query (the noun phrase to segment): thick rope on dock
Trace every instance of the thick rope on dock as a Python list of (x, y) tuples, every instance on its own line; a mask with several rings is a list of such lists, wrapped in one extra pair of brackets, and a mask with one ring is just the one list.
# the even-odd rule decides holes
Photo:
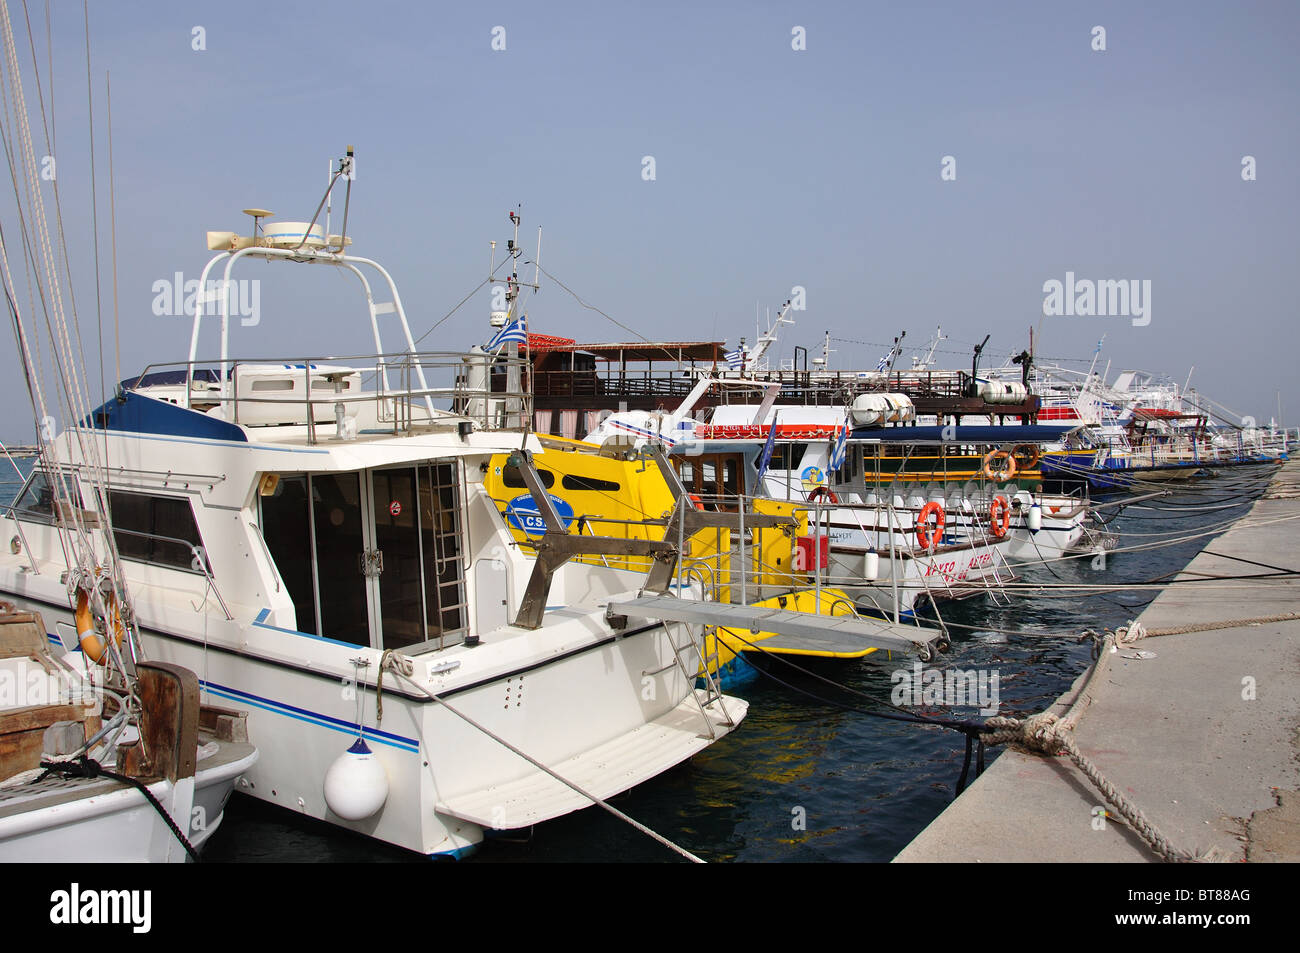
[(1091, 699), (1090, 690), (1118, 646), (1131, 645), (1145, 638), (1287, 621), (1300, 620), (1300, 611), (1276, 615), (1155, 629), (1149, 629), (1136, 621), (1100, 636), (1093, 630), (1086, 630), (1080, 640), (1092, 639), (1095, 644), (1096, 658), (1084, 684), (1065, 716), (1046, 711), (1023, 719), (999, 716), (986, 719), (981, 740), (983, 745), (1014, 744), (1026, 750), (1051, 756), (1066, 754), (1095, 787), (1157, 855), (1169, 863), (1220, 862), (1230, 859), (1218, 847), (1197, 855), (1174, 847), (1136, 805), (1109, 782), (1094, 762), (1079, 750), (1074, 735), (1074, 729)]
[(981, 739), (988, 745), (1015, 743), (1028, 750), (1050, 755), (1065, 753), (1092, 783), (1108, 802), (1112, 804), (1133, 830), (1164, 860), (1177, 863), (1196, 862), (1212, 859), (1189, 854), (1173, 846), (1137, 806), (1111, 784), (1092, 761), (1079, 751), (1073, 735), (1073, 726), (1050, 711), (1024, 719), (993, 717), (985, 722), (986, 727), (994, 730)]
[(1131, 623), (1119, 631), (1132, 630), (1136, 627), (1139, 632), (1122, 641), (1126, 645), (1145, 637), (1153, 637), (1258, 625), (1286, 621), (1300, 620), (1300, 611), (1275, 615), (1193, 624), (1166, 628), (1146, 629), (1139, 623)]

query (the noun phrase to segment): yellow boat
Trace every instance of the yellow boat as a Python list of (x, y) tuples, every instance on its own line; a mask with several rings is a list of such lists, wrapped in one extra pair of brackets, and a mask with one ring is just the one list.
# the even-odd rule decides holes
[[(741, 602), (742, 588), (750, 606), (829, 616), (857, 616), (851, 598), (836, 588), (814, 589), (808, 573), (792, 569), (798, 536), (807, 535), (807, 510), (794, 503), (757, 498), (752, 501), (754, 513), (795, 517), (798, 525), (753, 529), (746, 576), (742, 586), (731, 545), (731, 530), (723, 528), (704, 529), (683, 540), (680, 577), (683, 590), (690, 588), (696, 597), (724, 603)], [(534, 465), (569, 533), (631, 539), (660, 540), (675, 500), (655, 461), (602, 455), (592, 444), (550, 436), (541, 438), (545, 451), (533, 456)], [(878, 650), (872, 647), (818, 646), (772, 633), (709, 626), (701, 667), (731, 682), (749, 669), (740, 657), (747, 651), (837, 659), (858, 659)], [(516, 542), (525, 546), (541, 537), (546, 528), (521, 474), (505, 454), (493, 456), (483, 477), (484, 487), (496, 503)], [(640, 555), (584, 555), (574, 559), (642, 575), (649, 570), (651, 557)]]

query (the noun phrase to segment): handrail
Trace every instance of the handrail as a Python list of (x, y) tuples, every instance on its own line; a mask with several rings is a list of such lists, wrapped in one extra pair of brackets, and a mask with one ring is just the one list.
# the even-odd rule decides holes
[(248, 525), (254, 532), (262, 547), (264, 553), (272, 570), (275, 584), (275, 592), (281, 591), (280, 580), (280, 576), (277, 565), (270, 552), (259, 525), (249, 520)]
[[(40, 575), (39, 570), (22, 526), (22, 521), (16, 515), (17, 498), (5, 506), (5, 517), (13, 519), (23, 551), (26, 555), (31, 568), (31, 572), (35, 575)], [(54, 525), (54, 520), (50, 519), (51, 525)]]
[[(114, 534), (123, 533), (143, 538), (160, 540), (185, 546), (192, 552), (192, 566), (197, 567), (194, 571), (204, 576), (216, 597), (228, 621), (233, 621), (233, 617), (207, 565), (206, 552), (187, 540), (154, 533), (146, 533), (115, 526), (111, 529)], [(178, 569), (185, 571), (179, 567), (164, 565), (164, 568)], [(132, 560), (132, 556), (122, 556), (123, 559)]]
[[(479, 424), (483, 429), (520, 431), (530, 428), (533, 415), (533, 397), (526, 385), (514, 390), (500, 387), (505, 377), (498, 370), (518, 368), (521, 374), (528, 364), (522, 357), (447, 351), (413, 352), (404, 351), (335, 356), (228, 358), (223, 361), (175, 361), (150, 363), (127, 389), (150, 386), (143, 380), (150, 375), (169, 370), (186, 372), (186, 380), (165, 386), (186, 387), (185, 407), (195, 404), (229, 406), (232, 423), (249, 425), (240, 419), (240, 406), (251, 404), (301, 408), (311, 441), (315, 442), (316, 418), (322, 407), (377, 403), (376, 420), (393, 425), (394, 432), (407, 431), (418, 422), (437, 419), (439, 413)], [(304, 394), (257, 396), (239, 394), (238, 382), (241, 369), (251, 365), (262, 367), (282, 365), (285, 374), (304, 376)], [(344, 394), (320, 380), (321, 376), (359, 373), (375, 379), (376, 389)], [(196, 390), (193, 370), (215, 364), (223, 369), (223, 377)], [(470, 387), (470, 372), (477, 364), (482, 373), (482, 384)], [(424, 400), (430, 416), (413, 414), (413, 404)], [(428, 379), (436, 374), (451, 375), (450, 382), (431, 385)], [(448, 400), (450, 407), (441, 411), (433, 406), (433, 400)], [(393, 387), (388, 372), (394, 372), (401, 385)]]

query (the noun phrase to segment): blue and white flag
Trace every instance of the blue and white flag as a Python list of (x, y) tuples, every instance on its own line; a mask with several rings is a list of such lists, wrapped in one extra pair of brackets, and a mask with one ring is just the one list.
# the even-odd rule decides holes
[(515, 320), (511, 321), (499, 330), (485, 347), (485, 351), (494, 352), (509, 342), (527, 343), (527, 337), (526, 314)]
[(889, 365), (890, 359), (892, 356), (892, 351), (889, 353), (882, 357), (878, 363), (876, 369), (878, 371), (885, 371)]
[(777, 430), (777, 425), (775, 415), (770, 426), (768, 437), (760, 458), (756, 483), (760, 485), (769, 466), (774, 450), (774, 443)]
[(745, 362), (745, 353), (743, 348), (739, 348), (733, 351), (726, 352), (725, 355), (729, 368), (733, 370), (742, 370)]
[(828, 463), (828, 471), (834, 471), (839, 469), (844, 465), (846, 454), (846, 445), (849, 428), (847, 421), (840, 428), (833, 446)]

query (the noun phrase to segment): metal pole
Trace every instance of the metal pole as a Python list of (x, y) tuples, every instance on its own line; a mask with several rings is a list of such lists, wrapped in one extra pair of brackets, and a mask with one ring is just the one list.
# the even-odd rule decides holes
[(820, 545), (821, 535), (821, 503), (820, 498), (814, 503), (814, 520), (813, 553), (816, 603), (815, 602), (815, 614), (820, 614), (821, 596), (821, 576), (820, 555), (821, 549)]
[(891, 501), (888, 508), (889, 520), (888, 528), (890, 545), (891, 579), (891, 584), (893, 596), (894, 614), (894, 623), (899, 624), (899, 589), (898, 585), (894, 527), (895, 521), (895, 511)]
[(744, 523), (745, 513), (745, 497), (743, 493), (739, 497), (738, 532), (738, 546), (741, 592), (741, 605), (748, 605), (747, 590), (745, 547), (745, 527)]

